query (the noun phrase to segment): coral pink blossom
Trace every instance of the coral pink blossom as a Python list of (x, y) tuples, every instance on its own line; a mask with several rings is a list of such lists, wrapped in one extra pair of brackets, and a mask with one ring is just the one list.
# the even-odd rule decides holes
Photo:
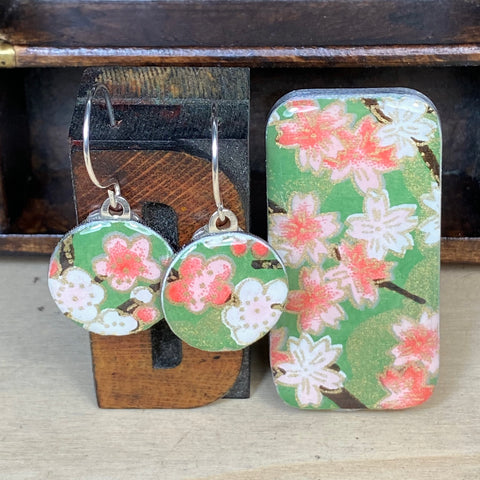
[(50, 278), (55, 276), (60, 270), (60, 266), (57, 260), (56, 259), (52, 259), (49, 267), (49, 271), (48, 275)]
[(388, 409), (400, 409), (412, 407), (420, 404), (427, 400), (432, 394), (434, 387), (433, 385), (427, 385), (427, 375), (425, 371), (412, 365), (400, 370), (394, 369), (389, 369), (379, 377), (380, 383), (390, 394), (379, 402), (380, 407)]
[(378, 140), (375, 136), (377, 126), (371, 117), (364, 117), (359, 123), (354, 133), (346, 128), (338, 133), (339, 138), (344, 146), (343, 150), (333, 155), (329, 155), (324, 160), (324, 167), (331, 169), (331, 181), (340, 182), (350, 177), (361, 192), (366, 193), (368, 189), (377, 189), (382, 188), (382, 174), (398, 168), (394, 153), (394, 147), (381, 147)]
[(181, 303), (187, 309), (194, 313), (200, 313), (204, 311), (211, 305), (221, 305), (227, 302), (231, 295), (233, 286), (230, 282), (233, 270), (233, 267), (228, 258), (221, 256), (215, 256), (208, 260), (201, 255), (195, 254), (191, 254), (184, 259), (178, 270), (179, 279), (167, 284), (165, 291), (166, 298), (173, 303)]
[(121, 291), (126, 291), (132, 288), (140, 278), (154, 282), (160, 280), (161, 275), (161, 271), (158, 265), (150, 257), (151, 244), (148, 239), (142, 236), (136, 236), (129, 238), (120, 234), (111, 235), (105, 242), (103, 247), (107, 254), (98, 259), (93, 262), (93, 269), (98, 276), (105, 277), (112, 288)]
[(248, 246), (246, 241), (235, 241), (231, 246), (231, 250), (234, 255), (238, 257), (245, 255), (248, 249)]
[(341, 261), (340, 265), (329, 270), (325, 274), (326, 281), (339, 281), (341, 288), (349, 288), (353, 302), (359, 307), (365, 303), (374, 305), (378, 299), (378, 282), (390, 279), (390, 271), (393, 267), (394, 263), (367, 257), (365, 246), (362, 242), (352, 246), (346, 243), (342, 243), (338, 248)]
[(328, 252), (326, 240), (339, 232), (340, 226), (337, 221), (337, 214), (333, 213), (319, 214), (319, 199), (313, 194), (295, 194), (292, 199), (290, 212), (286, 214), (280, 213), (275, 213), (270, 216), (271, 226), (271, 242), (287, 265), (294, 267), (298, 267), (310, 258), (313, 263), (319, 263)]
[(287, 339), (288, 330), (285, 326), (280, 328), (275, 328), (270, 331), (270, 360), (272, 367), (275, 367), (278, 363), (291, 362), (291, 355), (287, 352), (282, 350), (285, 346)]
[(400, 324), (393, 325), (394, 334), (402, 341), (390, 352), (395, 356), (394, 366), (401, 366), (421, 362), (430, 373), (434, 373), (438, 370), (439, 364), (439, 333), (438, 329), (439, 321), (439, 316), (437, 312), (430, 315), (425, 311), (418, 322), (408, 318), (402, 318)]
[(301, 290), (289, 292), (288, 299), (285, 310), (298, 313), (300, 329), (309, 333), (317, 335), (322, 332), (325, 327), (338, 327), (339, 321), (345, 318), (345, 312), (337, 303), (345, 297), (345, 292), (337, 287), (337, 282), (324, 282), (322, 270), (318, 268), (309, 269), (304, 268), (300, 271), (299, 278)]
[(137, 308), (134, 312), (134, 318), (141, 321), (145, 323), (151, 323), (155, 321), (158, 317), (159, 313), (158, 309), (150, 307), (145, 307), (144, 306)]
[(302, 112), (306, 112), (319, 109), (319, 105), (315, 100), (309, 99), (297, 99), (291, 100), (286, 102), (285, 106), (288, 111), (292, 114)]
[(269, 254), (270, 250), (267, 245), (257, 241), (252, 246), (252, 252), (255, 257), (259, 258), (263, 258), (267, 256)]
[(291, 119), (279, 121), (277, 125), (278, 133), (276, 141), (281, 147), (296, 149), (296, 160), (300, 169), (304, 171), (311, 170), (315, 173), (319, 173), (324, 156), (335, 157), (344, 147), (338, 134), (338, 130), (351, 124), (354, 116), (346, 113), (343, 105), (334, 102), (321, 111), (319, 106), (310, 102), (298, 101), (287, 104), (290, 111), (295, 112)]

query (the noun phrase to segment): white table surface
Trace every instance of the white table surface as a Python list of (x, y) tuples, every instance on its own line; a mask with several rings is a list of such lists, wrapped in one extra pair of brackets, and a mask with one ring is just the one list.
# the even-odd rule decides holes
[(432, 398), (420, 408), (396, 412), (322, 412), (300, 411), (284, 405), (276, 395), (267, 364), (266, 341), (253, 349), (251, 399), (221, 400), (208, 406), (190, 410), (102, 410), (97, 407), (92, 375), (88, 333), (64, 320), (49, 297), (46, 280), (47, 259), (32, 257), (15, 258), (3, 257), (0, 261), (0, 275), (3, 287), (0, 292), (0, 311), (2, 326), (0, 337), (0, 480), (66, 480), (207, 479), (317, 480), (330, 479), (367, 480), (480, 479), (480, 266), (442, 266), (441, 355), (440, 382)]

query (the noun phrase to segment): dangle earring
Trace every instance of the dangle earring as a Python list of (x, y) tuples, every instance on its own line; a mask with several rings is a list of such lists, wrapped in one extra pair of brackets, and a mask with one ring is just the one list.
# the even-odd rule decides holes
[(50, 260), (48, 284), (53, 299), (64, 315), (90, 332), (105, 335), (127, 335), (148, 329), (163, 317), (156, 292), (160, 289), (166, 266), (173, 253), (166, 240), (149, 228), (141, 224), (138, 216), (132, 212), (128, 203), (122, 195), (118, 181), (113, 179), (106, 185), (101, 185), (94, 172), (90, 156), (90, 118), (93, 98), (98, 93), (103, 94), (111, 127), (116, 126), (113, 110), (107, 87), (98, 83), (89, 93), (86, 104), (83, 128), (83, 153), (87, 171), (90, 178), (97, 187), (107, 189), (109, 195), (99, 210), (92, 212), (85, 221), (64, 236), (55, 248)]
[(242, 349), (264, 336), (276, 324), (282, 313), (288, 291), (286, 270), (280, 257), (266, 241), (239, 229), (237, 218), (234, 213), (223, 206), (219, 184), (218, 143), (218, 124), (214, 107), (212, 111), (212, 180), (214, 197), (217, 209), (211, 217), (209, 223), (194, 234), (192, 241), (175, 256), (166, 272), (161, 294), (163, 311), (167, 322), (174, 333), (191, 346), (205, 351), (232, 351)]

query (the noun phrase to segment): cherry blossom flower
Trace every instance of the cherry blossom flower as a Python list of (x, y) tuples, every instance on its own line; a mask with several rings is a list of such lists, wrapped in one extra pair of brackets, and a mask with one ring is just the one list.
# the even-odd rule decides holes
[(345, 222), (349, 227), (346, 234), (355, 239), (366, 241), (366, 248), (368, 256), (381, 260), (391, 251), (397, 255), (401, 256), (405, 255), (407, 249), (413, 248), (414, 242), (410, 232), (417, 226), (418, 218), (414, 216), (416, 205), (406, 204), (390, 207), (389, 195), (386, 190), (378, 191), (369, 190), (364, 200), (364, 213), (350, 215)]
[(393, 366), (399, 367), (411, 364), (420, 363), (432, 374), (438, 370), (439, 364), (439, 317), (438, 313), (432, 313), (430, 316), (427, 312), (423, 312), (419, 321), (408, 318), (402, 318), (401, 323), (393, 325), (393, 331), (401, 343), (392, 349), (391, 353), (394, 355), (395, 359)]
[(276, 366), (277, 375), (275, 380), (278, 384), (295, 388), (297, 402), (300, 407), (319, 406), (323, 397), (322, 390), (337, 390), (342, 388), (346, 377), (342, 371), (338, 371), (332, 367), (342, 353), (342, 345), (332, 345), (330, 336), (326, 336), (315, 342), (310, 335), (303, 332), (299, 338), (289, 337), (287, 344), (287, 349), (290, 355), (290, 361), (281, 363)]
[(396, 154), (399, 159), (406, 157), (412, 157), (416, 155), (418, 151), (415, 141), (425, 142), (431, 139), (437, 127), (437, 124), (424, 116), (428, 109), (428, 105), (419, 99), (407, 96), (400, 98), (386, 98), (379, 100), (379, 106), (381, 110), (392, 122), (385, 124), (379, 128), (376, 134), (380, 141), (380, 146), (393, 146), (396, 150)]
[(266, 257), (271, 251), (267, 245), (261, 241), (257, 241), (253, 240), (249, 241), (242, 239), (238, 239), (232, 243), (230, 248), (234, 256), (241, 257), (247, 253), (250, 247), (252, 253), (254, 257), (261, 259)]
[(313, 194), (298, 194), (293, 195), (289, 214), (275, 213), (270, 216), (271, 226), (271, 244), (278, 252), (286, 264), (293, 267), (298, 267), (310, 258), (313, 263), (319, 263), (328, 252), (326, 240), (335, 235), (340, 229), (340, 225), (337, 221), (338, 214), (334, 213), (319, 214), (320, 206), (318, 198)]
[(78, 322), (85, 323), (93, 321), (97, 316), (99, 311), (98, 307), (105, 297), (105, 292), (103, 287), (94, 282), (90, 275), (84, 270), (78, 267), (69, 267), (57, 278), (49, 278), (48, 283), (51, 294), (56, 303), (62, 312), (69, 317)]
[(144, 279), (154, 282), (160, 280), (161, 272), (159, 265), (150, 258), (151, 245), (148, 239), (142, 236), (134, 236), (130, 238), (118, 233), (108, 237), (104, 243), (104, 249), (107, 254), (93, 261), (93, 269), (98, 276), (105, 277), (111, 287), (119, 291), (128, 291), (135, 285), (138, 279)]
[(144, 323), (153, 323), (157, 321), (160, 316), (160, 312), (155, 306), (155, 298), (153, 292), (150, 288), (144, 287), (135, 287), (130, 294), (130, 298), (135, 300), (138, 304), (137, 308), (133, 312), (133, 317), (138, 321)]
[(181, 264), (178, 270), (179, 279), (168, 283), (165, 288), (165, 295), (169, 302), (183, 304), (185, 308), (194, 313), (201, 313), (211, 306), (215, 306), (222, 305), (227, 302), (231, 295), (233, 286), (230, 281), (233, 271), (233, 266), (228, 258), (220, 255), (215, 256), (207, 260), (203, 255), (197, 254), (191, 254), (186, 257)]
[(276, 141), (282, 147), (296, 150), (296, 162), (302, 172), (310, 170), (317, 174), (319, 174), (324, 156), (335, 157), (338, 152), (344, 148), (341, 140), (338, 134), (338, 130), (351, 124), (354, 120), (354, 116), (345, 112), (345, 106), (340, 103), (332, 103), (322, 110), (318, 105), (307, 102), (289, 102), (290, 109), (294, 109), (296, 113), (291, 119), (279, 121), (277, 125), (278, 135)]
[(95, 322), (88, 324), (88, 330), (94, 333), (102, 335), (114, 335), (118, 336), (127, 335), (133, 332), (138, 327), (138, 323), (132, 316), (122, 313), (115, 309), (109, 308), (102, 310)]
[(339, 288), (336, 282), (325, 282), (323, 276), (323, 271), (319, 268), (313, 268), (311, 269), (303, 268), (300, 272), (299, 276), (300, 290), (289, 292), (288, 299), (285, 310), (298, 313), (299, 319), (299, 329), (309, 333), (318, 335), (326, 327), (338, 328), (339, 321), (345, 318), (345, 312), (338, 303), (344, 298), (345, 292)]
[(278, 328), (273, 328), (270, 332), (270, 361), (274, 371), (277, 364), (287, 362), (291, 362), (292, 357), (289, 352), (283, 351), (285, 345), (287, 340), (288, 329), (285, 327)]
[(420, 224), (419, 228), (425, 235), (424, 240), (427, 245), (434, 245), (440, 241), (440, 220), (441, 198), (441, 194), (440, 187), (435, 182), (431, 182), (431, 192), (420, 197), (421, 200), (424, 205), (434, 212), (434, 213)]
[(291, 116), (295, 114), (309, 112), (319, 110), (319, 104), (315, 100), (309, 99), (293, 99), (295, 100), (290, 100), (285, 103), (286, 113)]
[(233, 242), (230, 248), (234, 256), (240, 257), (246, 254), (248, 250), (248, 245), (247, 241), (242, 240), (238, 240), (238, 241)]
[(355, 132), (345, 129), (339, 132), (339, 137), (345, 147), (334, 155), (328, 155), (324, 160), (324, 167), (330, 169), (332, 182), (339, 183), (350, 177), (361, 193), (365, 193), (370, 189), (378, 189), (383, 187), (383, 174), (398, 168), (394, 155), (394, 147), (382, 148), (374, 135), (378, 127), (375, 121), (370, 117), (365, 117), (358, 123)]
[(264, 258), (270, 253), (270, 251), (269, 247), (265, 244), (259, 241), (255, 242), (254, 242), (251, 249), (254, 256), (259, 259)]
[(349, 290), (354, 304), (358, 308), (366, 304), (370, 306), (374, 306), (378, 299), (378, 282), (386, 280), (390, 278), (390, 272), (395, 263), (371, 258), (367, 254), (364, 243), (359, 243), (352, 246), (346, 243), (342, 243), (337, 249), (341, 259), (341, 263), (325, 272), (324, 279), (327, 281), (338, 281), (341, 288), (345, 288)]
[(424, 402), (433, 394), (434, 385), (427, 385), (427, 375), (425, 370), (411, 365), (399, 370), (392, 368), (385, 371), (379, 378), (381, 385), (390, 393), (379, 402), (379, 407), (387, 409), (400, 409), (412, 407), (420, 404)]
[(61, 268), (59, 262), (56, 260), (58, 259), (53, 258), (50, 263), (48, 277), (53, 277), (57, 275)]
[(223, 324), (229, 328), (233, 339), (240, 345), (249, 345), (264, 336), (277, 322), (283, 310), (282, 308), (287, 298), (288, 289), (286, 281), (282, 279), (273, 280), (265, 284), (254, 278), (247, 278), (242, 281), (236, 286), (232, 297), (233, 305), (226, 306), (221, 313), (221, 317)]

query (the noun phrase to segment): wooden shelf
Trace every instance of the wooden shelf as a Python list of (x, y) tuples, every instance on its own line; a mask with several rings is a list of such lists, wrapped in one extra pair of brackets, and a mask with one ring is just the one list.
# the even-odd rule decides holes
[(75, 224), (68, 154), (68, 128), (83, 67), (117, 65), (128, 68), (148, 66), (214, 66), (249, 67), (251, 75), (250, 153), (252, 176), (252, 229), (258, 234), (265, 235), (263, 194), (264, 172), (264, 129), (269, 110), (276, 100), (289, 91), (300, 88), (348, 88), (401, 86), (417, 89), (431, 98), (439, 110), (444, 137), (443, 189), (443, 261), (477, 262), (477, 241), (480, 237), (480, 175), (476, 168), (480, 120), (478, 116), (480, 76), (480, 3), (465, 0), (423, 0), (318, 0), (289, 2), (280, 0), (144, 1), (93, 1), (51, 0), (47, 2), (8, 0), (0, 13), (1, 39), (6, 42), (0, 50), (0, 65), (17, 68), (0, 68), (0, 141), (0, 252), (47, 252), (52, 238)]

